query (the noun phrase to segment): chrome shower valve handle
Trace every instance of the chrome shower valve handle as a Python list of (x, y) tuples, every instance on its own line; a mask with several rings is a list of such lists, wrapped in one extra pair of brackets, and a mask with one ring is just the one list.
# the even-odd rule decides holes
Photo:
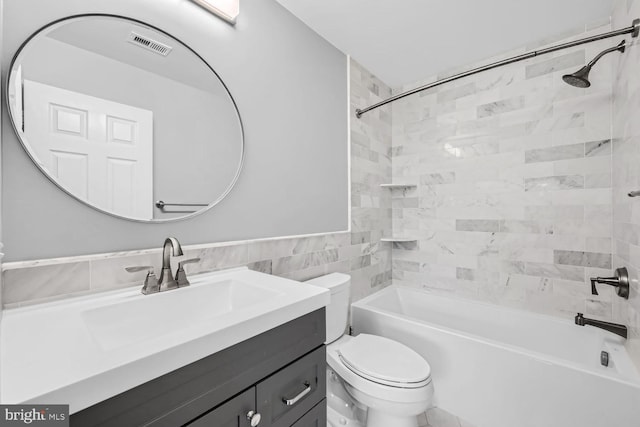
[(617, 295), (625, 299), (629, 299), (629, 282), (628, 271), (624, 266), (615, 270), (615, 273), (614, 277), (596, 277), (590, 278), (592, 295), (599, 295), (596, 286), (597, 283), (610, 285), (616, 287), (616, 291)]

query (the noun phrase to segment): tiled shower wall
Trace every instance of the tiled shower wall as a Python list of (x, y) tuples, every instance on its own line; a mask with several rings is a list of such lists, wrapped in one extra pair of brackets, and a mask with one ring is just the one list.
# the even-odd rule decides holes
[[(614, 99), (613, 112), (613, 223), (614, 254), (613, 259), (614, 267), (624, 266), (628, 268), (632, 280), (629, 301), (614, 298), (614, 322), (628, 325), (631, 329), (628, 345), (640, 369), (640, 285), (638, 284), (640, 267), (640, 198), (628, 198), (627, 192), (640, 189), (640, 122), (638, 118), (640, 113), (640, 48), (636, 39), (624, 54), (615, 58), (614, 67), (615, 76), (613, 90)], [(640, 17), (640, 0), (616, 0), (612, 23), (613, 28), (628, 27), (633, 19)]]
[[(391, 250), (388, 243), (380, 243), (380, 239), (391, 227), (390, 194), (380, 190), (379, 184), (390, 180), (391, 115), (388, 107), (360, 121), (352, 117), (351, 144), (352, 232), (333, 233), (310, 236), (212, 244), (189, 247), (185, 252), (185, 258), (200, 257), (202, 262), (185, 266), (191, 274), (241, 266), (301, 281), (332, 272), (344, 272), (352, 274), (352, 299), (359, 299), (391, 283)], [(131, 274), (125, 272), (124, 267), (135, 265), (154, 265), (157, 272), (160, 267), (161, 253), (159, 240), (157, 249), (44, 260), (7, 263), (3, 265), (3, 303), (11, 307), (124, 287), (142, 283), (145, 273)], [(390, 89), (355, 63), (351, 63), (351, 115), (355, 109), (389, 96)]]
[(391, 89), (352, 59), (350, 67), (351, 116), (350, 121), (351, 139), (351, 236), (355, 251), (352, 255), (351, 275), (354, 281), (367, 283), (371, 286), (361, 286), (353, 292), (353, 299), (357, 300), (369, 293), (391, 283), (391, 248), (390, 243), (379, 241), (391, 233), (391, 193), (379, 185), (391, 181), (391, 159), (390, 155), (392, 132), (391, 106), (387, 106), (371, 112), (359, 119), (355, 117), (355, 109), (365, 107), (391, 96)]
[[(416, 243), (397, 245), (393, 251), (393, 283), (428, 288), (438, 292), (453, 293), (502, 305), (571, 318), (578, 312), (608, 320), (613, 318), (613, 293), (603, 285), (599, 296), (591, 296), (588, 280), (590, 276), (610, 274), (612, 269), (611, 220), (611, 157), (612, 57), (605, 57), (591, 73), (593, 85), (590, 89), (577, 89), (562, 82), (561, 75), (577, 70), (600, 51), (619, 42), (613, 39), (544, 56), (470, 77), (396, 102), (393, 107), (393, 179), (398, 182), (416, 183), (418, 188), (393, 191), (393, 229), (396, 234), (418, 239)], [(544, 43), (556, 43), (610, 30), (608, 21), (560, 40), (548, 40)], [(521, 50), (465, 67), (467, 69), (540, 47), (527, 46)], [(434, 81), (435, 78), (402, 89)]]

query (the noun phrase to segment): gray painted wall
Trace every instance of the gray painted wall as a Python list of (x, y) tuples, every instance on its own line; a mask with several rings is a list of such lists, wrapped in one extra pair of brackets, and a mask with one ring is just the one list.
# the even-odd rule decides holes
[(40, 27), (56, 19), (80, 13), (113, 13), (139, 19), (161, 28), (190, 45), (206, 59), (225, 81), (238, 104), (245, 127), (246, 156), (244, 170), (235, 188), (226, 199), (207, 213), (185, 221), (166, 224), (140, 224), (106, 216), (67, 196), (47, 180), (28, 159), (3, 112), (2, 175), (4, 179), (2, 221), (7, 260), (11, 261), (135, 249), (159, 246), (166, 236), (174, 235), (187, 244), (346, 230), (348, 226), (347, 98), (346, 57), (272, 0), (244, 0), (238, 23), (234, 28), (187, 0), (68, 0), (52, 2), (48, 0), (5, 0), (2, 27), (5, 42), (1, 68), (6, 71), (12, 56), (24, 39)]

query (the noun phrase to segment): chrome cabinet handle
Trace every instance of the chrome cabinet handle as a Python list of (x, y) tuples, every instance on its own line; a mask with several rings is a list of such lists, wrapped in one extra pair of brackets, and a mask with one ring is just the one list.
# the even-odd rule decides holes
[(247, 413), (247, 419), (249, 420), (251, 427), (257, 427), (261, 420), (261, 414), (258, 413), (254, 411), (251, 411)]
[(282, 399), (283, 403), (288, 406), (292, 406), (294, 405), (305, 396), (309, 393), (311, 392), (311, 387), (309, 383), (310, 382), (304, 382), (305, 389), (292, 399), (287, 399), (283, 397)]

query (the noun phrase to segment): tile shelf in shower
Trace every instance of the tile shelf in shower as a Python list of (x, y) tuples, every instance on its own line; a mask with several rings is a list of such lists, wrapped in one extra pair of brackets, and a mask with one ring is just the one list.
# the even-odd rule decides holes
[(380, 187), (385, 188), (395, 189), (398, 188), (416, 188), (417, 186), (417, 184), (405, 183), (403, 184), (380, 184)]
[(415, 242), (419, 239), (416, 238), (406, 237), (390, 237), (386, 238), (381, 238), (380, 241), (383, 242)]

